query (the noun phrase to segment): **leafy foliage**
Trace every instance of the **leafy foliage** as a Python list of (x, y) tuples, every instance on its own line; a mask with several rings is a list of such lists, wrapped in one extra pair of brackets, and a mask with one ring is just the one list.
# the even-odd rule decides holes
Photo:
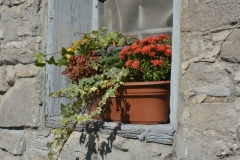
[(157, 37), (149, 36), (141, 40), (136, 40), (132, 45), (128, 46), (121, 51), (119, 56), (121, 60), (122, 64), (122, 66), (124, 66), (129, 70), (129, 74), (127, 79), (125, 80), (128, 81), (156, 81), (170, 79), (171, 63), (171, 52), (172, 54), (171, 46), (171, 42), (172, 38), (170, 36), (166, 36), (161, 34)]
[[(36, 66), (43, 67), (47, 64), (59, 66), (66, 66), (62, 74), (66, 75), (72, 83), (71, 85), (56, 92), (50, 93), (51, 98), (57, 98), (64, 97), (68, 99), (67, 103), (61, 105), (62, 126), (54, 130), (54, 141), (46, 143), (49, 150), (48, 156), (50, 160), (58, 157), (69, 137), (78, 124), (86, 123), (91, 120), (93, 116), (100, 114), (109, 97), (115, 97), (115, 92), (119, 86), (124, 85), (124, 82), (129, 81), (154, 81), (169, 78), (171, 63), (171, 37), (167, 37), (163, 35), (156, 37), (148, 37), (140, 41), (138, 40), (132, 44), (130, 38), (117, 31), (106, 33), (106, 27), (99, 31), (93, 31), (90, 33), (84, 33), (82, 40), (79, 40), (73, 43), (72, 46), (66, 49), (64, 47), (60, 53), (55, 53), (49, 58), (45, 53), (37, 53), (35, 64)], [(90, 104), (94, 96), (97, 92), (103, 90), (105, 91), (100, 101), (96, 110), (89, 115), (84, 114), (88, 105)], [(57, 61), (54, 57), (55, 54), (61, 54), (61, 57)]]
[[(69, 101), (65, 104), (61, 104), (62, 127), (58, 128), (54, 130), (54, 141), (46, 143), (49, 150), (48, 156), (50, 160), (55, 157), (57, 159), (64, 145), (75, 128), (78, 123), (84, 123), (90, 121), (92, 117), (100, 113), (108, 98), (116, 96), (114, 93), (119, 86), (124, 84), (123, 79), (128, 74), (128, 70), (120, 67), (117, 64), (120, 60), (118, 55), (122, 47), (131, 43), (130, 38), (125, 36), (119, 32), (112, 32), (105, 34), (106, 28), (99, 31), (92, 31), (92, 33), (87, 33), (83, 35), (83, 39), (75, 42), (68, 49), (62, 48), (61, 57), (55, 61), (54, 54), (48, 59), (46, 54), (41, 53), (37, 53), (35, 64), (36, 66), (43, 67), (47, 64), (59, 66), (66, 66), (62, 74), (66, 75), (73, 84), (66, 88), (62, 88), (55, 93), (50, 93), (50, 97), (55, 98), (66, 97)], [(97, 109), (87, 116), (84, 114), (87, 107), (98, 90), (106, 90), (106, 91), (98, 105)], [(112, 50), (109, 50), (109, 46), (111, 46)]]
[[(63, 146), (75, 128), (77, 123), (80, 124), (91, 120), (93, 116), (100, 113), (108, 98), (116, 96), (114, 93), (119, 86), (124, 84), (122, 80), (128, 73), (127, 69), (112, 68), (101, 74), (96, 74), (94, 77), (84, 78), (80, 80), (78, 85), (73, 84), (67, 88), (63, 88), (59, 90), (59, 91), (55, 93), (51, 93), (51, 97), (55, 98), (64, 97), (68, 97), (68, 103), (64, 104), (61, 104), (62, 128), (58, 128), (54, 130), (54, 142), (48, 142), (47, 146), (50, 152), (48, 153), (49, 158), (53, 158), (54, 154), (61, 152)], [(97, 109), (88, 116), (84, 115), (86, 108), (91, 101), (93, 96), (97, 90), (106, 89), (107, 87), (106, 93), (102, 96), (102, 100), (99, 103)]]

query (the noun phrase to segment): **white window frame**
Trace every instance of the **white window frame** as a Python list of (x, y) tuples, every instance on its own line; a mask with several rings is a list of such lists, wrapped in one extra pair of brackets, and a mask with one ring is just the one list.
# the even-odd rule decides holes
[[(170, 123), (173, 127), (175, 131), (177, 130), (178, 120), (178, 115), (179, 95), (180, 73), (180, 19), (180, 15), (181, 1), (177, 0), (173, 0), (173, 22), (172, 35), (173, 39), (172, 44), (172, 52), (173, 50), (172, 59), (171, 78), (171, 82), (170, 103)], [(51, 21), (51, 19), (53, 15), (52, 10), (54, 10), (54, 0), (49, 0), (48, 3), (48, 25), (47, 36), (48, 34), (47, 40), (48, 44), (47, 45), (47, 53), (49, 54), (53, 53), (52, 52), (53, 37), (52, 39), (53, 32), (53, 24)], [(95, 7), (98, 6), (98, 0), (92, 0), (92, 13), (91, 30), (97, 30), (99, 22), (98, 21), (98, 9)], [(52, 83), (49, 77), (52, 76), (51, 68), (47, 68), (46, 77), (46, 109), (46, 115), (50, 106), (50, 99), (48, 95), (50, 91), (50, 87), (49, 87)], [(150, 30), (151, 32), (155, 32), (154, 30)], [(165, 29), (162, 30), (168, 30), (169, 28)], [(143, 32), (147, 32), (149, 31), (145, 31)]]

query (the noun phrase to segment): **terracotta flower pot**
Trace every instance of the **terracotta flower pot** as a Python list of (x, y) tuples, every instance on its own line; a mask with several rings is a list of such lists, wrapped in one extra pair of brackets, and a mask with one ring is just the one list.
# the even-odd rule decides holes
[[(126, 123), (141, 124), (150, 124), (167, 123), (169, 119), (169, 115), (170, 109), (169, 110), (170, 88), (170, 81), (155, 81), (153, 82), (129, 82), (125, 83), (125, 85), (120, 87), (117, 92), (115, 97), (110, 99), (107, 104), (103, 108), (101, 115), (94, 117), (101, 119), (105, 121), (110, 121)], [(98, 102), (102, 94), (97, 94), (94, 98), (92, 104), (88, 108), (88, 114), (95, 110)]]

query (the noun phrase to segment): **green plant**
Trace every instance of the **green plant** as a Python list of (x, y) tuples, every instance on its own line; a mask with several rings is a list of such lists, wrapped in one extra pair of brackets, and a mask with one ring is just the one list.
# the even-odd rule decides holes
[[(123, 78), (128, 74), (128, 70), (124, 68), (116, 68), (119, 67), (116, 62), (119, 62), (119, 57), (118, 55), (123, 46), (131, 44), (131, 41), (129, 37), (125, 36), (119, 32), (115, 32), (105, 33), (105, 27), (101, 31), (92, 31), (92, 33), (85, 33), (82, 40), (74, 42), (68, 49), (62, 48), (61, 57), (56, 61), (53, 54), (49, 59), (46, 54), (40, 53), (36, 53), (36, 58), (35, 65), (43, 68), (46, 64), (50, 64), (58, 66), (66, 66), (62, 74), (66, 75), (73, 85), (61, 89), (55, 93), (50, 93), (50, 96), (54, 98), (66, 97), (69, 101), (65, 104), (61, 104), (61, 112), (62, 120), (61, 122), (62, 126), (54, 130), (54, 141), (46, 143), (49, 150), (48, 157), (52, 160), (55, 154), (57, 159), (61, 150), (78, 123), (83, 123), (91, 120), (93, 116), (100, 113), (102, 109), (101, 107), (106, 104), (107, 98), (116, 96), (113, 94), (119, 86), (124, 84)], [(98, 105), (98, 108), (89, 115), (88, 116), (84, 114), (87, 106), (91, 101), (93, 96), (98, 89), (104, 89), (106, 91)], [(109, 47), (110, 45), (112, 48), (110, 51)]]
[[(114, 32), (107, 33), (105, 27), (101, 30), (83, 34), (83, 38), (73, 43), (71, 47), (67, 48), (62, 48), (61, 52), (55, 54), (61, 54), (60, 58), (56, 60), (53, 55), (48, 55), (41, 53), (36, 53), (36, 58), (35, 65), (42, 67), (48, 64), (59, 66), (66, 66), (62, 74), (66, 75), (72, 83), (70, 86), (61, 89), (55, 93), (51, 93), (50, 96), (54, 98), (66, 97), (69, 101), (65, 104), (61, 104), (62, 126), (54, 130), (54, 141), (46, 143), (49, 150), (48, 155), (49, 159), (53, 159), (54, 155), (58, 156), (66, 142), (78, 123), (84, 123), (90, 121), (93, 116), (101, 113), (102, 108), (110, 97), (115, 97), (115, 92), (119, 86), (129, 81), (155, 81), (169, 78), (171, 63), (171, 37), (162, 35), (155, 37), (149, 36), (140, 41), (139, 39), (132, 44), (131, 40), (128, 36), (124, 36), (121, 32), (114, 31)], [(102, 90), (106, 91), (100, 101), (96, 110), (89, 115), (85, 115), (86, 108), (91, 101), (98, 90)]]

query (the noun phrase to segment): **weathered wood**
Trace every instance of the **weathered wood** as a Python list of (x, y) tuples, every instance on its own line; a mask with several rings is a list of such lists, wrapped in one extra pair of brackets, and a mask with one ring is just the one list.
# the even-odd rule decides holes
[[(56, 53), (60, 51), (62, 47), (69, 47), (76, 39), (81, 39), (82, 35), (78, 34), (74, 37), (74, 32), (75, 30), (80, 33), (89, 32), (93, 29), (97, 29), (96, 24), (96, 20), (92, 21), (93, 17), (93, 10), (98, 8), (93, 7), (93, 0), (48, 0), (48, 25), (47, 36), (48, 34), (47, 41), (47, 54), (51, 54)], [(48, 96), (50, 92), (54, 92), (68, 85), (66, 78), (61, 74), (62, 68), (47, 65), (46, 70), (47, 77), (46, 84), (46, 96), (47, 94), (46, 100), (47, 104), (46, 109), (46, 116), (56, 116), (60, 115), (60, 104), (66, 102), (66, 99), (57, 99), (49, 98)], [(55, 55), (57, 59), (60, 55)]]
[[(167, 124), (149, 125), (126, 124), (111, 122), (95, 121), (93, 120), (91, 124), (86, 128), (83, 124), (77, 126), (75, 130), (78, 131), (85, 131), (83, 130), (89, 131), (93, 131), (98, 132), (104, 134), (113, 134), (117, 135), (121, 137), (130, 138), (134, 139), (145, 140), (149, 142), (172, 145), (173, 143), (173, 138), (174, 130), (171, 124)], [(61, 126), (60, 123), (61, 117), (47, 117), (46, 122), (46, 126), (50, 128), (56, 128)]]

